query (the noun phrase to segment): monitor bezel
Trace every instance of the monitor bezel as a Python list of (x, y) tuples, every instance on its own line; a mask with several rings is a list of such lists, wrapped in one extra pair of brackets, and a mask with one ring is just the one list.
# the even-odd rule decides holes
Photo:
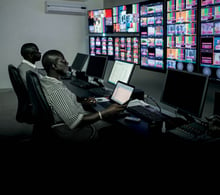
[[(167, 69), (166, 76), (165, 75), (165, 80), (163, 88), (160, 99), (160, 102), (171, 107), (178, 110), (176, 111), (178, 112), (181, 114), (182, 114), (193, 117), (201, 118), (203, 111), (206, 97), (208, 89), (209, 79), (209, 77), (200, 73), (196, 72), (192, 72), (184, 71), (176, 69)], [(196, 112), (198, 113), (194, 113), (193, 111), (186, 110), (185, 108), (180, 108), (179, 105), (175, 105), (171, 103), (164, 99), (165, 94), (167, 94), (166, 90), (167, 82), (169, 78), (169, 76), (170, 72), (172, 75), (172, 71), (174, 74), (175, 72), (180, 75), (182, 74), (186, 75), (186, 74), (191, 76), (195, 76), (199, 79), (203, 79), (204, 85), (204, 86), (200, 103), (198, 110)], [(178, 87), (176, 83), (174, 85)], [(191, 105), (192, 107), (192, 103), (188, 103)]]
[[(80, 70), (81, 72), (89, 56), (88, 54), (78, 52), (75, 57), (72, 63), (71, 68), (72, 70), (80, 72)], [(82, 64), (81, 69), (77, 69), (73, 67), (75, 61), (78, 55), (83, 55), (84, 56), (83, 60), (83, 64), (82, 62), (83, 65)]]
[[(97, 56), (91, 56), (90, 54), (88, 61), (85, 73), (87, 75), (85, 76), (91, 77), (95, 79), (102, 79), (103, 80), (105, 75), (106, 69), (108, 62), (108, 56), (99, 56), (101, 55)], [(91, 57), (94, 58), (92, 57), (97, 58), (106, 58), (105, 64), (103, 69), (102, 76), (100, 77), (92, 75), (89, 75), (88, 72), (89, 62)]]
[(133, 73), (135, 68), (135, 64), (134, 63), (126, 62), (126, 61), (115, 60), (113, 65), (111, 71), (107, 80), (108, 83), (114, 85), (114, 87), (117, 83), (117, 80), (116, 83), (114, 83), (109, 80), (112, 72), (115, 64), (116, 62), (117, 61), (124, 63), (130, 64), (134, 65), (133, 66), (131, 71), (127, 82), (119, 80), (118, 81), (128, 84), (129, 84)]

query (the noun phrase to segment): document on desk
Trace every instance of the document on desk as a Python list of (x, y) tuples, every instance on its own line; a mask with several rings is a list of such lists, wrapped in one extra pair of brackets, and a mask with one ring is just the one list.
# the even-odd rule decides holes
[(129, 101), (128, 106), (126, 107), (138, 106), (139, 105), (144, 106), (148, 106), (150, 105), (142, 100), (136, 99)]

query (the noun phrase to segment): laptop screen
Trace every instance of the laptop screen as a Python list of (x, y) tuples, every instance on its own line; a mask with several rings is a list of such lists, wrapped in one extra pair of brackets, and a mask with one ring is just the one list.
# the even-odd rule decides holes
[(128, 102), (130, 99), (134, 90), (134, 86), (129, 85), (120, 81), (118, 81), (115, 87), (111, 97), (111, 100), (121, 105), (122, 105)]

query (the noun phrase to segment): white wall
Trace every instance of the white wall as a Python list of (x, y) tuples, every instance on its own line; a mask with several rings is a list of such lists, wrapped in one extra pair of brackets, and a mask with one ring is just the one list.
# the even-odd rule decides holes
[[(1, 0), (0, 9), (0, 57), (1, 61), (0, 68), (0, 89), (12, 87), (9, 79), (7, 67), (10, 64), (18, 65), (22, 59), (20, 55), (20, 48), (24, 42), (34, 42), (38, 45), (41, 52), (43, 53), (50, 49), (59, 49), (64, 53), (68, 61), (71, 63), (75, 56), (76, 52), (88, 52), (88, 39), (87, 16), (66, 15), (54, 14), (46, 14), (44, 4), (46, 0)], [(103, 8), (103, 0), (89, 0), (84, 2), (87, 4), (88, 11), (90, 9)], [(36, 65), (41, 66), (40, 62)]]

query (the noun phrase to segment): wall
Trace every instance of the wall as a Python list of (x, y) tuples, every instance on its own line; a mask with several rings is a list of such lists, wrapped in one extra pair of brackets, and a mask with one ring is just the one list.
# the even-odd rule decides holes
[[(59, 49), (63, 51), (68, 61), (71, 63), (75, 56), (76, 52), (88, 52), (88, 39), (87, 16), (62, 15), (54, 14), (46, 14), (44, 10), (44, 4), (45, 0), (1, 0), (0, 9), (0, 24), (1, 28), (0, 41), (0, 57), (1, 61), (0, 70), (0, 89), (10, 88), (12, 87), (8, 76), (7, 67), (10, 63), (17, 65), (22, 59), (20, 55), (20, 48), (23, 43), (28, 42), (35, 42), (39, 47), (41, 52), (43, 53), (49, 49)], [(163, 87), (165, 74), (141, 69), (137, 65), (130, 83), (134, 85), (138, 88), (143, 89), (147, 93), (159, 101)], [(139, 2), (142, 0), (103, 0), (87, 0), (86, 3), (89, 10), (106, 7), (107, 8), (122, 4), (127, 4), (135, 2)], [(216, 90), (220, 90), (219, 84), (210, 83), (203, 115), (205, 116), (211, 113), (213, 109), (213, 105), (214, 93)], [(109, 62), (107, 73), (105, 79), (107, 78), (111, 69), (113, 63)], [(39, 62), (37, 65), (42, 66)]]
[[(56, 14), (46, 14), (44, 4), (46, 0), (1, 0), (0, 9), (0, 24), (1, 28), (0, 41), (0, 57), (1, 61), (0, 70), (0, 89), (8, 88), (12, 88), (8, 75), (8, 69), (7, 71), (8, 64), (18, 65), (22, 59), (20, 55), (20, 48), (23, 43), (30, 42), (34, 42), (38, 45), (41, 52), (43, 53), (51, 48), (61, 50), (65, 55), (68, 61), (71, 63), (75, 56), (76, 52), (88, 52), (88, 39), (87, 16), (66, 15)], [(103, 0), (86, 0), (87, 8), (90, 9), (103, 8)], [(41, 66), (40, 62), (35, 65)]]
[[(153, 71), (149, 71), (144, 69), (139, 69), (141, 68), (137, 65), (134, 72), (130, 83), (140, 89), (143, 89), (145, 93), (150, 95), (157, 100), (161, 107), (165, 108), (169, 110), (173, 111), (173, 109), (161, 103), (160, 104), (160, 99), (164, 84), (165, 78), (165, 73), (161, 73)], [(205, 104), (202, 118), (203, 117), (210, 115), (213, 111), (213, 107), (214, 95), (215, 91), (220, 91), (220, 83), (211, 83), (210, 81), (208, 90)], [(136, 2), (142, 2), (146, 0), (115, 0), (107, 1), (109, 0), (104, 0), (104, 7), (107, 8), (120, 5), (133, 3)], [(113, 63), (111, 63), (112, 67)]]

